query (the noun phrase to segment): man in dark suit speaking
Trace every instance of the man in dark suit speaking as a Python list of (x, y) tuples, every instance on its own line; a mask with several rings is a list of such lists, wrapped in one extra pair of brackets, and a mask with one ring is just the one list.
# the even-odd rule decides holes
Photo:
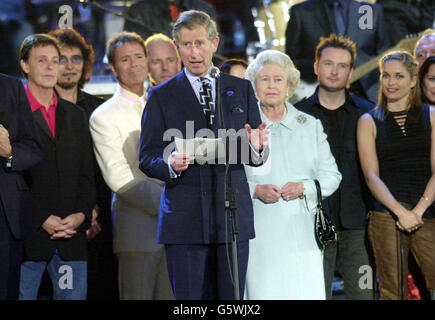
[[(170, 130), (182, 132), (185, 138), (193, 138), (189, 132), (201, 135), (199, 131), (218, 138), (218, 129), (233, 129), (239, 133), (238, 137), (227, 138), (233, 143), (236, 139), (237, 149), (227, 153), (227, 161), (234, 160), (231, 168), (233, 186), (237, 189), (236, 202), (239, 226), (238, 243), (238, 260), (240, 297), (243, 293), (249, 248), (248, 241), (254, 237), (252, 203), (243, 165), (240, 160), (243, 148), (252, 151), (246, 164), (259, 165), (265, 160), (269, 133), (261, 119), (251, 84), (246, 80), (221, 73), (219, 81), (211, 75), (213, 54), (218, 47), (219, 39), (215, 22), (205, 13), (198, 11), (187, 11), (182, 13), (174, 26), (173, 37), (185, 67), (178, 75), (164, 83), (151, 89), (143, 115), (140, 148), (140, 169), (147, 175), (164, 181), (165, 185), (160, 204), (158, 242), (165, 244), (169, 275), (176, 299), (234, 299), (233, 286), (227, 261), (226, 242), (231, 236), (225, 232), (231, 228), (225, 218), (224, 197), (225, 164), (201, 164), (198, 158), (194, 163), (192, 155), (168, 151), (171, 147), (167, 137)], [(222, 109), (217, 102), (220, 98)], [(220, 93), (215, 89), (220, 86)]]
[(37, 164), (43, 158), (39, 146), (39, 139), (25, 92), (23, 86), (19, 80), (0, 74), (0, 87), (2, 91), (0, 98), (0, 300), (8, 299), (18, 299), (20, 268), (23, 252), (23, 241), (31, 227), (30, 197), (29, 190), (23, 177), (23, 171), (28, 169)]

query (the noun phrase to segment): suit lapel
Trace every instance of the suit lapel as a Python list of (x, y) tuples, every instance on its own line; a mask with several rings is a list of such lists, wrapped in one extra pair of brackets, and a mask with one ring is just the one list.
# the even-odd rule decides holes
[(65, 123), (67, 119), (67, 112), (65, 108), (59, 99), (58, 105), (56, 110), (55, 121), (55, 140), (59, 139), (63, 132), (65, 127)]
[(140, 128), (140, 122), (141, 116), (140, 111), (136, 110), (134, 106), (130, 105), (126, 98), (122, 97), (121, 92), (121, 87), (119, 86), (117, 91), (115, 94), (115, 100), (120, 112), (131, 125), (135, 128)]
[[(319, 6), (314, 6), (314, 9), (317, 22), (321, 25), (321, 30), (320, 28), (322, 34), (328, 35), (332, 32), (336, 32), (336, 26), (334, 17), (331, 14), (330, 10), (329, 10), (327, 1), (321, 0), (321, 5)], [(325, 17), (325, 12), (326, 14), (326, 20)]]
[(41, 111), (39, 110), (35, 110), (37, 111), (33, 112), (34, 119), (37, 124), (41, 129), (50, 139), (50, 140), (54, 142), (54, 138), (44, 117)]
[[(178, 112), (182, 111), (185, 115), (185, 117), (180, 117), (183, 119), (195, 121), (195, 130), (202, 128), (207, 128), (206, 118), (202, 108), (190, 83), (183, 70), (177, 76), (177, 82), (176, 87), (180, 89), (176, 92), (183, 92), (184, 96), (181, 98), (178, 96), (173, 95), (172, 100), (176, 106)], [(180, 103), (176, 103), (177, 100)]]
[(349, 5), (348, 20), (348, 24), (346, 30), (346, 36), (352, 39), (358, 39), (357, 35), (362, 32), (359, 28), (357, 23), (360, 17), (358, 12), (360, 5), (355, 1), (350, 1)]
[[(244, 106), (238, 106), (234, 105), (233, 97), (235, 92), (235, 89), (227, 85), (225, 80), (225, 75), (221, 74), (220, 83), (220, 92), (218, 97), (221, 101), (221, 106), (224, 119), (225, 123), (225, 128), (231, 128), (234, 126), (233, 122), (233, 118), (231, 115), (233, 108), (239, 107), (242, 111), (244, 108)], [(217, 109), (217, 103), (216, 105), (215, 120), (215, 124), (214, 128), (216, 132), (219, 127), (220, 120), (220, 116)]]

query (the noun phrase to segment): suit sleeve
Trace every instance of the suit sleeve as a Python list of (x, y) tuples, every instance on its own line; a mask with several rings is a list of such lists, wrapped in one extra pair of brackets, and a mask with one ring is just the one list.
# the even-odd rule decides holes
[(136, 207), (146, 214), (157, 215), (160, 201), (160, 197), (163, 189), (163, 183), (156, 179), (151, 179), (140, 172), (138, 168), (132, 168), (125, 157), (123, 149), (123, 143), (115, 125), (107, 115), (98, 114), (91, 117), (90, 124), (90, 128), (94, 145), (94, 149), (97, 161), (102, 173), (103, 177), (110, 189), (125, 201)]
[[(338, 188), (342, 178), (342, 176), (338, 169), (335, 159), (330, 149), (326, 134), (324, 132), (321, 122), (317, 119), (314, 129), (317, 139), (315, 154), (317, 155), (317, 164), (315, 170), (314, 176), (320, 183), (322, 193), (322, 197), (325, 198), (333, 194)], [(317, 192), (314, 181), (315, 180), (303, 180), (306, 191), (306, 197), (309, 211), (312, 212), (317, 204)]]
[(95, 204), (96, 198), (95, 176), (94, 173), (92, 151), (92, 145), (87, 118), (84, 112), (80, 109), (81, 122), (80, 128), (80, 132), (82, 135), (81, 141), (83, 142), (81, 152), (81, 167), (79, 181), (79, 185), (80, 187), (77, 200), (77, 211), (85, 214), (86, 218), (85, 222), (81, 226), (81, 228), (89, 229), (92, 218), (92, 210)]
[(14, 99), (15, 100), (18, 118), (18, 132), (16, 138), (11, 141), (13, 161), (10, 171), (21, 171), (29, 169), (40, 162), (42, 158), (42, 153), (40, 149), (40, 144), (39, 137), (28, 100), (23, 87), (21, 83), (17, 80), (16, 85), (16, 93)]
[(170, 176), (167, 161), (168, 153), (166, 156), (165, 149), (168, 144), (164, 139), (165, 128), (165, 124), (162, 106), (159, 100), (158, 94), (155, 90), (150, 90), (146, 106), (142, 116), (141, 129), (139, 158), (140, 162), (139, 167), (147, 176), (161, 180), (167, 183), (176, 183), (177, 179), (173, 180)]

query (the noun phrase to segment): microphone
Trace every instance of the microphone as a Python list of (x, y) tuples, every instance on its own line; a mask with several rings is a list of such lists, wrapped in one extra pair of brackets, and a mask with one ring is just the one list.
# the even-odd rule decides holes
[(222, 109), (220, 94), (220, 70), (217, 66), (212, 66), (209, 71), (209, 75), (216, 80), (216, 100), (217, 100), (215, 105), (216, 107), (215, 112), (218, 116), (219, 120), (219, 128), (221, 129), (225, 129), (225, 123), (223, 114)]
[(209, 73), (209, 74), (212, 78), (217, 79), (220, 77), (220, 69), (214, 66), (210, 68)]

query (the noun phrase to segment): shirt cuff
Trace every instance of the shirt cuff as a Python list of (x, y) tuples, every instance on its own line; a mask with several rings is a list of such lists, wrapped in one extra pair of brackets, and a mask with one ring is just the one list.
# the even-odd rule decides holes
[(263, 157), (265, 153), (265, 151), (267, 147), (265, 148), (260, 152), (256, 151), (252, 144), (249, 141), (249, 145), (252, 151), (251, 158), (253, 163), (258, 164), (262, 163), (263, 161)]
[(175, 179), (180, 177), (181, 176), (181, 172), (178, 173), (174, 171), (174, 170), (171, 165), (171, 156), (173, 155), (169, 155), (168, 158), (168, 165), (170, 178)]

